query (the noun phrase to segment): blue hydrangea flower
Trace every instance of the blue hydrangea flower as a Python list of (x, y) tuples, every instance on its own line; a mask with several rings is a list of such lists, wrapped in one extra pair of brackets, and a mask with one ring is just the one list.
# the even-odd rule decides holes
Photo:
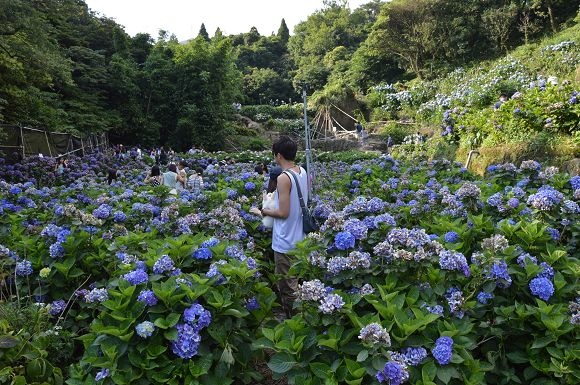
[(211, 259), (213, 257), (213, 253), (212, 252), (209, 248), (205, 247), (200, 247), (194, 252), (192, 256), (196, 259), (205, 260)]
[(181, 358), (185, 359), (189, 359), (196, 355), (197, 355), (199, 346), (201, 341), (201, 338), (198, 332), (191, 326), (187, 324), (179, 324), (176, 326), (178, 333), (177, 337), (172, 343), (172, 352)]
[(50, 315), (55, 317), (60, 315), (65, 310), (66, 306), (66, 302), (63, 300), (56, 300), (51, 303), (48, 311)]
[(543, 277), (548, 279), (551, 280), (553, 279), (555, 274), (554, 270), (550, 265), (545, 262), (540, 263), (541, 271), (537, 276), (539, 277)]
[(244, 253), (243, 248), (238, 245), (231, 245), (233, 246), (228, 246), (225, 250), (225, 254), (240, 261), (245, 261), (246, 257)]
[(420, 365), (422, 361), (426, 358), (428, 354), (425, 348), (421, 347), (407, 347), (401, 351), (404, 357), (406, 364), (412, 366), (416, 366)]
[(65, 251), (63, 246), (62, 246), (60, 242), (54, 242), (49, 248), (49, 255), (54, 259), (58, 258), (63, 256)]
[(357, 239), (364, 239), (367, 237), (368, 227), (363, 222), (358, 219), (349, 219), (343, 224), (343, 229), (351, 234)]
[(200, 248), (210, 248), (218, 245), (220, 241), (217, 238), (213, 237), (212, 237), (207, 240), (203, 242), (200, 244)]
[(148, 338), (152, 335), (155, 330), (155, 327), (153, 323), (149, 321), (145, 321), (135, 326), (136, 333), (141, 337), (144, 338)]
[(554, 241), (558, 241), (560, 238), (560, 234), (559, 230), (556, 229), (551, 227), (547, 227), (546, 230), (546, 231)]
[(251, 191), (255, 189), (256, 187), (255, 183), (251, 182), (249, 182), (245, 183), (245, 187), (244, 185), (246, 191)]
[(84, 298), (87, 303), (102, 302), (106, 301), (108, 298), (108, 293), (106, 289), (104, 288), (95, 288), (88, 292), (84, 295)]
[(342, 250), (346, 250), (350, 248), (354, 248), (356, 239), (354, 235), (347, 231), (343, 231), (336, 234), (334, 244), (337, 249)]
[(141, 284), (148, 282), (148, 275), (145, 271), (139, 270), (134, 270), (122, 276), (124, 279), (132, 285), (136, 285)]
[(174, 268), (174, 263), (172, 259), (167, 255), (163, 255), (155, 262), (153, 268), (153, 272), (156, 274), (163, 274), (161, 273), (172, 271)]
[(150, 306), (154, 306), (158, 303), (158, 299), (157, 298), (152, 290), (142, 290), (138, 296), (138, 301), (143, 302), (147, 305)]
[(377, 380), (381, 383), (385, 383), (389, 385), (399, 385), (408, 380), (409, 374), (401, 363), (394, 361), (388, 361), (385, 365), (381, 371), (377, 372), (376, 376)]
[(322, 313), (327, 314), (331, 314), (339, 310), (343, 307), (345, 303), (341, 296), (337, 294), (329, 294), (320, 300), (320, 304), (318, 308)]
[(94, 210), (93, 211), (93, 216), (98, 219), (106, 219), (110, 216), (112, 211), (112, 207), (106, 204), (101, 204), (99, 207)]
[(201, 305), (196, 303), (189, 308), (184, 311), (184, 319), (188, 324), (192, 325), (197, 332), (206, 327), (210, 325), (211, 321), (211, 313), (207, 310)]
[(453, 339), (447, 336), (443, 336), (436, 339), (435, 346), (432, 350), (432, 355), (440, 365), (444, 365), (448, 364), (451, 360), (452, 356), (453, 343)]
[(579, 175), (572, 177), (569, 181), (570, 185), (571, 185), (573, 190), (577, 190), (580, 189), (580, 175)]
[(512, 280), (510, 276), (508, 271), (508, 267), (506, 262), (502, 260), (494, 263), (489, 270), (486, 275), (487, 278), (496, 280), (496, 283), (499, 288), (506, 288), (511, 286)]
[(31, 275), (33, 271), (31, 262), (27, 260), (22, 260), (16, 263), (15, 271), (16, 275), (24, 277)]
[(445, 242), (450, 243), (454, 243), (458, 242), (460, 238), (458, 233), (454, 231), (448, 231), (444, 236), (444, 238)]
[(95, 381), (97, 382), (102, 380), (110, 375), (110, 373), (109, 369), (103, 369), (97, 373), (95, 377)]
[(532, 294), (536, 296), (547, 302), (554, 293), (554, 287), (552, 283), (548, 278), (542, 277), (536, 277), (530, 281), (529, 287)]
[(468, 277), (470, 276), (470, 270), (466, 259), (464, 255), (458, 252), (453, 251), (449, 250), (444, 250), (439, 253), (439, 262), (441, 269), (448, 270), (457, 270), (462, 271), (465, 276)]
[(127, 217), (125, 213), (121, 211), (115, 211), (113, 215), (113, 221), (116, 223), (121, 223), (126, 221)]
[(252, 311), (257, 310), (260, 308), (260, 305), (256, 297), (255, 296), (250, 298), (246, 301), (246, 302), (245, 306), (248, 311)]
[(507, 205), (513, 209), (514, 209), (518, 208), (520, 203), (518, 199), (514, 197), (515, 198), (511, 198), (507, 201)]
[(478, 293), (477, 298), (478, 302), (485, 305), (489, 303), (489, 300), (493, 299), (493, 294), (485, 292), (481, 291), (483, 292)]

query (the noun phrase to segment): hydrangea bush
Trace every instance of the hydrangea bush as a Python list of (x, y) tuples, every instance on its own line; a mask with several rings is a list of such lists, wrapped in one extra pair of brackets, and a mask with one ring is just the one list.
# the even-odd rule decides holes
[[(2, 298), (13, 307), (42, 306), (43, 330), (26, 327), (17, 322), (0, 320), (0, 383), (15, 381), (81, 384), (189, 383), (194, 384), (259, 383), (265, 375), (259, 363), (266, 361), (275, 378), (287, 377), (288, 383), (311, 384), (342, 383), (355, 384), (464, 384), (499, 383), (570, 384), (578, 382), (577, 334), (579, 321), (578, 262), (580, 181), (533, 161), (491, 166), (483, 179), (450, 162), (401, 161), (387, 157), (358, 157), (353, 153), (315, 166), (315, 214), (322, 230), (311, 235), (295, 249), (293, 272), (299, 279), (293, 318), (280, 322), (273, 315), (276, 304), (270, 245), (271, 235), (248, 209), (260, 203), (265, 179), (253, 172), (254, 164), (268, 158), (264, 153), (186, 155), (191, 166), (204, 166), (204, 193), (171, 195), (165, 187), (152, 187), (142, 184), (148, 166), (141, 161), (108, 159), (104, 154), (75, 159), (67, 174), (36, 178), (34, 168), (4, 167), (0, 184), (0, 247)], [(53, 354), (45, 334), (56, 331), (76, 342), (73, 357), (62, 359)], [(107, 186), (104, 174), (91, 167), (95, 162), (104, 167), (115, 163), (122, 172), (119, 180)], [(240, 158), (235, 164), (221, 161), (231, 157)]]

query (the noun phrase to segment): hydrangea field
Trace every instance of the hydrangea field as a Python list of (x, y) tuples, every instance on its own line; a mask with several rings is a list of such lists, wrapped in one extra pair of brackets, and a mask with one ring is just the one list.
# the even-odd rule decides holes
[[(383, 156), (352, 157), (328, 156), (314, 166), (314, 214), (322, 226), (296, 247), (292, 272), (300, 281), (293, 319), (279, 320), (269, 233), (248, 209), (259, 204), (265, 179), (252, 171), (256, 162), (269, 158), (266, 153), (240, 153), (235, 164), (218, 163), (226, 154), (189, 155), (189, 167), (204, 166), (204, 192), (195, 196), (185, 190), (175, 197), (164, 186), (152, 187), (143, 183), (149, 165), (133, 159), (118, 160), (101, 154), (71, 159), (67, 171), (55, 176), (53, 159), (29, 158), (19, 165), (0, 165), (0, 384), (267, 384), (283, 379), (291, 384), (416, 384), (576, 384), (580, 382), (580, 357), (579, 226), (580, 176), (571, 177), (533, 161), (491, 166), (483, 178), (447, 161), (406, 161)], [(122, 176), (110, 186), (106, 182), (106, 169), (116, 166)]]

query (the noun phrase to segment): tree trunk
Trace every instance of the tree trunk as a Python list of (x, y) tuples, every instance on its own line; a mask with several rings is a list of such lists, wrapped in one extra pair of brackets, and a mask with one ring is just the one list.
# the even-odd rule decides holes
[(549, 18), (550, 20), (551, 28), (554, 33), (557, 32), (554, 17), (553, 10), (550, 4), (547, 8), (548, 10)]

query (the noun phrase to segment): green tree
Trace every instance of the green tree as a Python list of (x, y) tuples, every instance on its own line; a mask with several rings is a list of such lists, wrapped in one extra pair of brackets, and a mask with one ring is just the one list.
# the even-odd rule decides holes
[(208, 34), (205, 26), (202, 22), (198, 35), (199, 36), (203, 38), (207, 41), (211, 40), (210, 39), (209, 34)]
[(176, 46), (174, 59), (178, 76), (176, 95), (180, 103), (176, 130), (171, 139), (172, 144), (179, 149), (184, 150), (194, 144), (202, 146), (209, 150), (221, 149), (224, 143), (226, 118), (231, 112), (231, 105), (239, 88), (241, 78), (235, 66), (233, 51), (230, 41), (226, 39), (209, 43), (199, 37), (185, 44)]
[(495, 48), (499, 51), (508, 52), (508, 43), (510, 35), (513, 26), (517, 16), (517, 5), (513, 4), (508, 4), (498, 8), (490, 8), (485, 10), (482, 16), (482, 20), (485, 26), (485, 29), (490, 39), (495, 42)]
[(282, 44), (286, 45), (289, 39), (290, 35), (289, 30), (287, 26), (284, 18), (283, 18), (280, 25), (278, 30), (277, 35), (280, 40)]

